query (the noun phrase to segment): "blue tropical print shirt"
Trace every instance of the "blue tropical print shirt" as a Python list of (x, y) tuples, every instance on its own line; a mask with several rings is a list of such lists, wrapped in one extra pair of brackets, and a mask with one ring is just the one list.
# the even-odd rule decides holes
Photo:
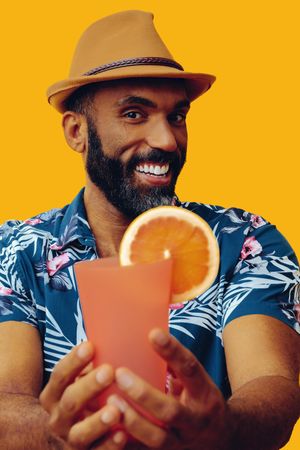
[[(261, 217), (239, 209), (214, 206), (192, 202), (178, 203), (177, 206), (191, 210), (208, 222), (218, 240), (221, 258), (219, 273), (214, 283), (205, 293), (191, 301), (171, 306), (169, 316), (170, 331), (179, 341), (193, 352), (227, 399), (231, 392), (227, 374), (222, 335), (224, 327), (231, 321), (239, 317), (252, 314), (261, 314), (273, 317), (300, 332), (299, 266), (293, 250), (276, 228)], [(76, 345), (86, 339), (85, 331), (73, 266), (76, 261), (97, 259), (96, 243), (88, 223), (83, 200), (83, 189), (72, 203), (61, 209), (54, 209), (24, 221), (9, 221), (0, 226), (0, 321), (20, 321), (38, 328), (43, 346), (44, 364), (44, 383), (47, 382), (55, 364)]]

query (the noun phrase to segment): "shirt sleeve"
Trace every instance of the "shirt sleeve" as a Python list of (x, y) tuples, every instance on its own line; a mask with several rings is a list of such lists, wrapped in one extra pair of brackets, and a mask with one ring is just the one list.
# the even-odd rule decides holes
[(276, 227), (266, 222), (261, 218), (257, 218), (251, 225), (243, 243), (238, 263), (235, 267), (232, 277), (228, 280), (222, 306), (223, 311), (222, 328), (228, 323), (237, 317), (253, 314), (261, 314), (273, 317), (285, 323), (300, 333), (299, 321), (300, 317), (300, 280), (299, 265), (295, 253), (289, 244)]
[(26, 288), (26, 280), (24, 274), (22, 259), (22, 253), (24, 250), (15, 238), (12, 229), (7, 226), (0, 229), (0, 240), (0, 322), (15, 321), (27, 323), (37, 327), (37, 321), (35, 304), (31, 297), (29, 289)]

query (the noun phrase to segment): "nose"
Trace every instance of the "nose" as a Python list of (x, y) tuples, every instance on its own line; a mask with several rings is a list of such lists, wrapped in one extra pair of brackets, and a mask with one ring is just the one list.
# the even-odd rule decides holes
[(169, 152), (173, 152), (178, 149), (178, 145), (177, 141), (175, 137), (174, 131), (166, 119), (161, 119), (156, 121), (149, 124), (149, 128), (146, 139), (149, 147), (158, 149), (163, 150)]

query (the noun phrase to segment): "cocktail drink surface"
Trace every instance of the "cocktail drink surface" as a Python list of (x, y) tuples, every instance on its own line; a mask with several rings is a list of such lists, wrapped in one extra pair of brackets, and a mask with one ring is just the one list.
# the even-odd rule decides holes
[[(120, 266), (117, 258), (104, 258), (91, 261), (85, 261), (75, 264), (75, 270), (87, 336), (96, 347), (95, 366), (105, 363), (110, 363), (115, 368), (125, 366), (148, 381), (160, 390), (164, 391), (166, 378), (166, 364), (153, 350), (148, 340), (149, 331), (156, 327), (168, 330), (168, 311), (171, 292), (172, 261), (168, 259), (147, 264), (138, 264), (131, 266)], [(116, 386), (112, 386), (100, 398), (100, 402), (105, 401), (106, 397), (114, 391), (118, 391)]]

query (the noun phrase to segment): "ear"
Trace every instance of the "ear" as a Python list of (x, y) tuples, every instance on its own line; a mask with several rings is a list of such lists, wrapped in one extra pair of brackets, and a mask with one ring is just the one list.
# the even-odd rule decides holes
[(82, 115), (78, 113), (72, 111), (68, 111), (63, 114), (62, 120), (62, 124), (66, 141), (71, 148), (76, 151), (80, 153), (84, 153), (87, 148), (87, 138), (88, 140), (87, 125), (86, 118)]

